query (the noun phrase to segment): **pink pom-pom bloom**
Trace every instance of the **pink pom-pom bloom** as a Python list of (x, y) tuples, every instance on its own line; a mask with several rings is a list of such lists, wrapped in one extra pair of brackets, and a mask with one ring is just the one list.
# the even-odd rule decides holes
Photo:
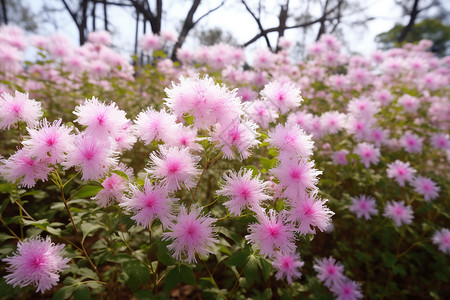
[(231, 199), (223, 204), (233, 215), (239, 216), (246, 207), (256, 212), (261, 212), (260, 202), (271, 198), (266, 193), (266, 189), (268, 188), (268, 184), (261, 180), (259, 175), (252, 179), (252, 170), (242, 170), (237, 173), (231, 172), (228, 176), (225, 172), (223, 176), (224, 182), (220, 189), (217, 192), (217, 194), (229, 197)]
[(409, 162), (404, 163), (398, 160), (395, 161), (395, 162), (388, 164), (387, 174), (388, 178), (393, 178), (399, 185), (403, 187), (404, 186), (406, 182), (412, 183), (416, 170), (411, 167)]
[(336, 300), (355, 300), (362, 299), (363, 297), (360, 284), (347, 278), (343, 278), (345, 279), (332, 286), (331, 290), (334, 294), (336, 296)]
[(167, 105), (177, 118), (181, 118), (186, 114), (191, 114), (194, 118), (194, 128), (209, 129), (217, 123), (227, 126), (233, 121), (239, 118), (243, 114), (241, 101), (236, 95), (236, 91), (230, 91), (225, 87), (214, 83), (213, 79), (208, 77), (201, 78), (197, 77), (189, 78), (180, 77), (180, 81), (179, 85), (174, 84), (171, 89), (166, 88), (165, 90), (168, 96), (165, 100)]
[(364, 164), (365, 168), (369, 168), (370, 164), (377, 164), (379, 161), (380, 154), (380, 150), (372, 145), (364, 142), (359, 144), (358, 144), (355, 149), (355, 154), (359, 155), (361, 162)]
[(185, 257), (189, 263), (197, 262), (195, 255), (206, 256), (213, 251), (214, 246), (218, 241), (215, 237), (215, 230), (212, 225), (215, 221), (215, 219), (205, 215), (201, 215), (201, 210), (198, 208), (194, 208), (188, 213), (185, 207), (181, 205), (179, 215), (170, 222), (168, 228), (169, 232), (163, 232), (163, 240), (172, 240), (172, 243), (168, 245), (168, 249), (174, 252), (173, 255), (177, 260), (181, 260)]
[(315, 190), (318, 180), (317, 175), (319, 175), (323, 173), (314, 168), (314, 161), (308, 161), (303, 158), (299, 161), (295, 160), (282, 160), (280, 164), (275, 168), (271, 169), (271, 173), (279, 179), (281, 187), (286, 188), (284, 192), (286, 196), (294, 199), (298, 197), (307, 189)]
[(28, 127), (32, 127), (36, 125), (39, 119), (43, 114), (40, 103), (32, 99), (28, 99), (28, 94), (21, 93), (16, 91), (14, 97), (6, 92), (2, 93), (0, 97), (0, 129), (8, 129), (15, 124), (19, 122), (25, 122)]
[(433, 200), (439, 196), (439, 192), (440, 190), (439, 186), (437, 186), (435, 182), (430, 179), (425, 177), (420, 176), (414, 179), (413, 185), (415, 191), (423, 196), (425, 201), (429, 201)]
[(422, 150), (423, 138), (419, 138), (419, 136), (410, 132), (408, 132), (404, 134), (404, 136), (400, 139), (400, 143), (406, 152), (411, 153), (420, 153)]
[(46, 181), (49, 173), (52, 170), (49, 166), (48, 161), (40, 161), (32, 157), (27, 149), (24, 148), (19, 150), (14, 154), (9, 157), (9, 159), (2, 159), (0, 166), (0, 173), (6, 180), (10, 182), (14, 182), (19, 179), (18, 185), (28, 188), (34, 187), (36, 183), (35, 179)]
[(92, 135), (103, 140), (109, 136), (114, 136), (118, 135), (128, 122), (126, 118), (126, 113), (118, 108), (115, 103), (112, 102), (107, 105), (99, 101), (97, 98), (93, 97), (92, 99), (86, 99), (84, 104), (80, 105), (75, 108), (74, 114), (79, 117), (75, 120), (82, 125), (87, 126), (86, 131), (85, 129), (86, 134)]
[(352, 198), (352, 205), (349, 207), (350, 211), (356, 214), (358, 218), (362, 218), (363, 217), (367, 220), (371, 219), (372, 215), (374, 216), (378, 214), (378, 211), (376, 207), (376, 202), (374, 198), (370, 196), (362, 195), (360, 195), (360, 196)]
[(310, 233), (315, 234), (316, 232), (315, 226), (321, 231), (324, 231), (331, 223), (331, 218), (334, 213), (325, 206), (326, 200), (321, 200), (316, 198), (316, 194), (309, 195), (305, 192), (304, 195), (294, 201), (290, 201), (291, 209), (288, 213), (288, 221), (298, 224), (297, 230), (304, 234)]
[(107, 177), (106, 177), (102, 184), (103, 189), (97, 193), (97, 195), (91, 199), (96, 200), (97, 204), (103, 207), (107, 207), (114, 201), (121, 201), (124, 191), (127, 187), (127, 183), (125, 179), (118, 175), (114, 173)]
[(287, 222), (287, 216), (285, 211), (277, 212), (273, 210), (270, 210), (268, 215), (264, 214), (260, 214), (258, 217), (258, 223), (250, 224), (249, 227), (250, 234), (245, 236), (248, 241), (253, 244), (259, 249), (261, 254), (266, 257), (274, 257), (277, 250), (282, 254), (289, 254), (294, 253), (296, 248), (295, 241), (294, 228), (291, 224)]
[(254, 121), (261, 127), (267, 129), (270, 122), (274, 122), (278, 118), (278, 114), (276, 110), (271, 106), (270, 106), (268, 101), (257, 100), (249, 102), (246, 107), (246, 111), (249, 115), (253, 121)]
[(72, 150), (73, 144), (73, 137), (71, 134), (71, 129), (64, 125), (61, 125), (61, 119), (60, 119), (50, 124), (45, 118), (40, 124), (38, 128), (32, 128), (34, 129), (27, 128), (30, 138), (24, 141), (23, 143), (29, 152), (30, 156), (35, 157), (39, 160), (47, 160), (53, 164), (61, 162), (65, 159), (66, 154)]
[(261, 92), (262, 97), (267, 100), (276, 108), (283, 114), (287, 113), (291, 109), (298, 108), (302, 99), (300, 90), (292, 82), (286, 81), (275, 81), (266, 85)]
[(347, 156), (349, 153), (349, 151), (344, 149), (337, 151), (332, 154), (332, 159), (335, 164), (346, 165), (347, 165), (348, 161), (347, 160)]
[(66, 264), (71, 260), (68, 258), (64, 258), (60, 253), (64, 246), (63, 244), (53, 244), (48, 236), (45, 240), (40, 237), (35, 237), (19, 242), (17, 250), (12, 257), (3, 258), (3, 261), (10, 265), (6, 269), (10, 274), (5, 276), (6, 283), (16, 286), (24, 287), (31, 284), (37, 288), (37, 292), (43, 292), (50, 289), (58, 283), (59, 279), (59, 273), (64, 269), (70, 267)]
[(150, 154), (150, 163), (149, 168), (146, 169), (149, 174), (154, 177), (161, 180), (161, 183), (166, 187), (169, 192), (181, 189), (181, 184), (185, 185), (187, 189), (194, 187), (196, 182), (194, 178), (200, 174), (200, 170), (196, 168), (199, 158), (199, 157), (193, 155), (189, 152), (189, 148), (181, 149), (177, 147), (172, 147), (168, 148), (160, 145), (159, 152)]
[(298, 253), (288, 254), (283, 254), (277, 253), (274, 259), (273, 266), (277, 271), (276, 278), (278, 280), (285, 278), (289, 284), (293, 284), (293, 280), (301, 277), (301, 273), (299, 270), (304, 264), (304, 262), (300, 260), (300, 256)]
[(325, 286), (330, 287), (342, 281), (345, 277), (343, 273), (344, 271), (344, 267), (341, 263), (336, 261), (332, 256), (328, 258), (316, 259), (313, 266), (314, 270), (318, 273), (317, 276), (321, 282), (323, 282)]
[(161, 140), (166, 141), (171, 130), (170, 129), (176, 125), (176, 117), (173, 115), (168, 113), (164, 110), (160, 111), (155, 111), (154, 109), (148, 108), (146, 111), (140, 112), (136, 119), (135, 124), (135, 128), (136, 134), (146, 145), (150, 143), (154, 140)]
[(436, 133), (438, 134), (433, 134), (431, 138), (431, 145), (435, 148), (437, 149), (450, 150), (450, 139), (448, 134)]
[(397, 226), (401, 226), (403, 222), (403, 224), (411, 224), (412, 222), (413, 216), (413, 212), (410, 206), (406, 206), (403, 202), (392, 201), (388, 203), (387, 204), (384, 211), (383, 216), (387, 217), (391, 219), (395, 222)]
[(165, 227), (169, 226), (170, 219), (172, 211), (172, 203), (179, 199), (169, 197), (166, 189), (158, 185), (154, 185), (146, 178), (143, 189), (136, 185), (130, 185), (131, 192), (128, 196), (124, 196), (119, 206), (123, 207), (128, 211), (134, 214), (131, 218), (136, 221), (139, 225), (150, 229), (152, 222), (158, 218)]
[(248, 121), (234, 121), (224, 126), (219, 123), (215, 126), (214, 130), (211, 135), (211, 139), (213, 142), (217, 142), (217, 147), (221, 148), (224, 158), (231, 159), (236, 158), (235, 151), (239, 154), (241, 160), (245, 159), (251, 156), (251, 149), (261, 143), (256, 139), (259, 135), (256, 130), (258, 126), (252, 121), (246, 120)]
[(307, 135), (297, 124), (283, 126), (285, 125), (278, 124), (273, 130), (269, 132), (268, 139), (267, 141), (272, 145), (278, 148), (280, 152), (280, 157), (284, 157), (288, 158), (300, 156), (304, 158), (309, 158), (312, 154), (312, 150), (314, 143), (311, 139), (311, 135)]
[(432, 240), (434, 244), (438, 246), (440, 251), (444, 252), (442, 253), (450, 254), (450, 230), (446, 228), (442, 228), (441, 230), (437, 230), (433, 235)]
[(73, 151), (68, 153), (66, 162), (61, 163), (67, 168), (74, 166), (78, 168), (82, 171), (82, 180), (97, 180), (103, 177), (113, 165), (117, 164), (117, 157), (115, 157), (116, 153), (111, 147), (111, 143), (107, 140), (106, 141), (97, 139), (92, 136), (86, 135), (82, 135), (75, 138), (74, 147)]

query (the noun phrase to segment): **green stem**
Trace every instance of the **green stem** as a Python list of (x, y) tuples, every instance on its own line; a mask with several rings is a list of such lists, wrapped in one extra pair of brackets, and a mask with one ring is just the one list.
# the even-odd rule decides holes
[(14, 237), (20, 241), (23, 240), (17, 236), (9, 227), (4, 221), (0, 215), (0, 220), (1, 222), (8, 230)]

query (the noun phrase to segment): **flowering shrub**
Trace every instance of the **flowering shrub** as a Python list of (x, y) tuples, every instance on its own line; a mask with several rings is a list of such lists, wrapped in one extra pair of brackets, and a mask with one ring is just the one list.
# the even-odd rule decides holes
[(328, 34), (308, 48), (309, 60), (297, 64), (291, 63), (286, 49), (275, 54), (263, 48), (256, 53), (252, 69), (243, 68), (245, 57), (242, 50), (225, 45), (179, 50), (180, 64), (164, 57), (164, 45), (175, 41), (168, 35), (146, 35), (140, 43), (152, 63), (134, 68), (125, 58), (108, 47), (111, 40), (107, 32), (92, 33), (84, 46), (70, 47), (65, 36), (34, 37), (34, 45), (40, 49), (41, 60), (23, 65), (20, 57), (27, 42), (17, 28), (0, 27), (1, 86), (0, 117), (2, 158), (0, 164), (1, 222), (2, 298), (31, 297), (38, 292), (56, 299), (117, 298), (159, 299), (184, 297), (258, 299), (311, 297), (323, 299), (440, 298), (449, 293), (448, 253), (450, 248), (448, 163), (450, 156), (450, 105), (449, 101), (450, 59), (438, 59), (426, 51), (431, 45), (428, 41), (376, 53), (370, 58), (340, 54), (340, 43)]

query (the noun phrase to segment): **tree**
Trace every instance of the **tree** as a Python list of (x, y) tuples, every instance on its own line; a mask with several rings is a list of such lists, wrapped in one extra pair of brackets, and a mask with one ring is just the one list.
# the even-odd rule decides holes
[[(260, 7), (264, 7), (264, 0), (258, 0), (258, 14), (255, 13), (256, 10), (250, 7), (246, 0), (240, 0), (252, 17), (258, 25), (259, 33), (258, 33), (241, 46), (247, 47), (264, 36), (267, 46), (276, 52), (279, 48), (273, 49), (270, 45), (270, 41), (267, 34), (275, 32), (278, 33), (278, 39), (284, 35), (286, 30), (297, 29), (303, 29), (305, 34), (307, 29), (311, 28), (318, 23), (319, 27), (316, 39), (319, 39), (322, 34), (335, 32), (344, 19), (349, 16), (358, 14), (360, 20), (357, 22), (362, 23), (372, 20), (361, 13), (366, 9), (359, 6), (358, 3), (351, 3), (350, 0), (327, 0), (294, 2), (298, 7), (293, 7), (289, 0), (285, 0), (278, 3), (279, 8), (278, 19), (278, 26), (265, 28), (261, 21), (263, 19), (261, 16)], [(321, 14), (312, 14), (313, 11)], [(290, 23), (293, 25), (288, 25)]]
[[(426, 19), (416, 24), (411, 30), (410, 29), (402, 42), (417, 42), (423, 39), (428, 39), (434, 42), (431, 49), (436, 55), (441, 56), (449, 55), (450, 43), (450, 26), (444, 24), (438, 19)], [(404, 30), (404, 26), (397, 24), (387, 32), (380, 34), (376, 37), (376, 41), (381, 48), (387, 49), (402, 44), (398, 42), (398, 35)]]
[(439, 0), (395, 0), (397, 5), (401, 6), (404, 16), (408, 16), (409, 20), (406, 26), (402, 26), (402, 30), (400, 32), (397, 37), (397, 43), (401, 43), (405, 40), (407, 35), (413, 28), (417, 20), (418, 20), (419, 14), (433, 7), (438, 7), (442, 9), (442, 6)]
[(23, 1), (19, 0), (1, 0), (1, 9), (2, 11), (0, 20), (0, 24), (11, 24), (16, 25), (24, 29), (24, 30), (33, 32), (37, 30), (38, 26), (37, 17), (31, 10), (29, 7), (23, 4)]
[(195, 32), (195, 36), (197, 37), (201, 45), (209, 46), (220, 43), (224, 43), (237, 46), (239, 44), (238, 43), (234, 37), (228, 32), (223, 31), (221, 28), (215, 27), (216, 28), (205, 29)]

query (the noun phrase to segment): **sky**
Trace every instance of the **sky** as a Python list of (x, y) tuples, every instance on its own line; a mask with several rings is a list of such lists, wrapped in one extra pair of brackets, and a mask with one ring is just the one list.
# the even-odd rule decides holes
[[(344, 42), (345, 52), (356, 52), (367, 56), (377, 49), (374, 39), (377, 34), (388, 31), (397, 22), (406, 23), (408, 19), (402, 18), (400, 8), (391, 0), (361, 0), (360, 3), (367, 7), (366, 14), (376, 18), (360, 27), (344, 25), (342, 35)], [(239, 0), (227, 0), (225, 6), (214, 12), (199, 22), (198, 26), (205, 28), (218, 27), (234, 36), (239, 43), (244, 43), (259, 32), (256, 24)], [(132, 53), (134, 46), (134, 40), (135, 22), (130, 12), (125, 9), (117, 7), (111, 7), (108, 13), (110, 20), (114, 25), (113, 42), (120, 52), (126, 54)], [(191, 1), (183, 0), (164, 0), (163, 3), (165, 12), (162, 29), (176, 32), (181, 20), (189, 8)], [(39, 34), (47, 35), (59, 31), (72, 38), (74, 46), (78, 44), (78, 33), (74, 24), (67, 11), (62, 11), (53, 15), (56, 26), (49, 24), (41, 24)], [(23, 0), (34, 12), (40, 13), (43, 3), (58, 8), (63, 8), (62, 1), (58, 0)], [(270, 4), (267, 8), (268, 13), (264, 14), (263, 24), (267, 27), (276, 26), (279, 9), (276, 5), (270, 8)], [(195, 17), (199, 16), (209, 9), (216, 6), (221, 0), (207, 0), (202, 3), (196, 13)], [(295, 29), (286, 31), (286, 37), (292, 39), (299, 39), (300, 30)], [(191, 35), (187, 40), (184, 47), (195, 48), (199, 46)], [(314, 42), (318, 27), (307, 36), (305, 43), (308, 45)], [(256, 48), (267, 46), (261, 38), (259, 41), (247, 49), (247, 54)], [(291, 6), (295, 9), (295, 5), (304, 2), (299, 0), (291, 0)], [(268, 35), (274, 45), (276, 40), (276, 34)], [(357, 14), (346, 18), (348, 20), (354, 20), (361, 16)], [(97, 20), (98, 27), (102, 27), (102, 22)], [(272, 4), (278, 1), (265, 1)], [(101, 6), (98, 13), (101, 14)], [(252, 0), (247, 1), (252, 4)]]

